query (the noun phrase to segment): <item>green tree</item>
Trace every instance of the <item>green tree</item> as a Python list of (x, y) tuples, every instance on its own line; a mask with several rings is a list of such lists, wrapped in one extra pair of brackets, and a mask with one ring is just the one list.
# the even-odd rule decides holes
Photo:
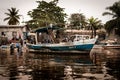
[(65, 23), (64, 18), (67, 16), (65, 12), (64, 14), (64, 8), (59, 8), (61, 7), (57, 6), (58, 0), (54, 0), (49, 2), (43, 1), (37, 1), (38, 5), (39, 6), (35, 9), (33, 9), (33, 10), (28, 12), (28, 15), (33, 19), (27, 22), (28, 25), (32, 25), (35, 29), (35, 27), (46, 26), (50, 24), (50, 23), (55, 24), (64, 24)]
[(8, 9), (9, 13), (5, 13), (8, 17), (5, 18), (4, 21), (8, 21), (8, 24), (11, 25), (15, 25), (19, 24), (19, 20), (21, 15), (18, 14), (19, 10), (18, 10), (15, 8), (11, 7), (11, 9)]
[(113, 19), (109, 21), (106, 22), (105, 27), (105, 28), (110, 35), (111, 31), (115, 30), (116, 34), (120, 35), (120, 1), (116, 2), (113, 4), (113, 5), (106, 8), (108, 10), (112, 12), (105, 12), (104, 11), (103, 16), (106, 15), (111, 15)]
[(96, 36), (96, 30), (101, 28), (102, 26), (101, 20), (97, 20), (99, 19), (97, 18), (92, 17), (87, 20), (88, 22), (88, 28), (92, 30), (92, 37), (93, 35)]
[(69, 19), (70, 23), (70, 26), (71, 24), (73, 28), (80, 27), (78, 28), (83, 28), (85, 26), (86, 20), (85, 16), (81, 13), (82, 14), (78, 13), (75, 13), (71, 14), (71, 15)]

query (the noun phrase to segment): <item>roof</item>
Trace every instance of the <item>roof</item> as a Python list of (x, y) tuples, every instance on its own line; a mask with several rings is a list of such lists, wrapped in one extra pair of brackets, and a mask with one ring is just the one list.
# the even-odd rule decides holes
[(22, 28), (26, 26), (24, 25), (0, 25), (0, 28), (7, 28), (5, 27), (10, 28)]
[(57, 30), (62, 29), (60, 27), (56, 26), (51, 26), (53, 27), (47, 26), (49, 27), (41, 27), (37, 29), (33, 30), (33, 32), (47, 32), (47, 30), (52, 29), (53, 30)]

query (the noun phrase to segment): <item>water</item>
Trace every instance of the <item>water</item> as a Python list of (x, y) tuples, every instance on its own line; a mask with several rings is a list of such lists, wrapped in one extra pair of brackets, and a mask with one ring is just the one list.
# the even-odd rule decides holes
[[(0, 53), (0, 80), (120, 80), (120, 59), (118, 54), (119, 52), (119, 50), (104, 50), (105, 54), (100, 53), (97, 51), (92, 53), (95, 53), (95, 55), (90, 55), (72, 54), (50, 54), (30, 53), (25, 53), (20, 56), (16, 54), (11, 55), (8, 53)], [(107, 52), (114, 53), (114, 55), (107, 54), (109, 53)]]

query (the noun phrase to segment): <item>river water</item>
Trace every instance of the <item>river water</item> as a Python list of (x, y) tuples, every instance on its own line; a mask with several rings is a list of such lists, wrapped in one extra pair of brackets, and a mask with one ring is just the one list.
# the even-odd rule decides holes
[(106, 50), (99, 52), (99, 50), (98, 49), (95, 53), (93, 50), (94, 55), (90, 55), (91, 53), (82, 55), (80, 54), (53, 54), (45, 53), (47, 54), (35, 53), (23, 53), (22, 55), (18, 55), (17, 53), (12, 54), (6, 53), (0, 53), (0, 80), (120, 80), (120, 59), (119, 54), (120, 54), (119, 50), (116, 49), (111, 51), (111, 48), (110, 50)]

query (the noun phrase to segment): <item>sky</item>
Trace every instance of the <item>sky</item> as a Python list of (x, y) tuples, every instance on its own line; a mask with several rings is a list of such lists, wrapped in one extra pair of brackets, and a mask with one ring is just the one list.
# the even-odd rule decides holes
[[(85, 18), (90, 18), (92, 16), (95, 18), (99, 18), (97, 19), (102, 20), (102, 23), (106, 23), (105, 22), (110, 20), (111, 19), (113, 18), (110, 16), (102, 16), (102, 13), (108, 11), (107, 9), (106, 11), (106, 7), (112, 6), (114, 2), (118, 1), (120, 0), (59, 0), (58, 6), (62, 7), (60, 8), (65, 8), (65, 13), (67, 13), (69, 15), (68, 18), (71, 14), (76, 13), (82, 13), (87, 17)], [(27, 21), (31, 19), (27, 14), (29, 10), (30, 12), (33, 9), (37, 8), (38, 4), (38, 3), (35, 2), (38, 1), (38, 0), (0, 0), (0, 25), (7, 25), (7, 21), (3, 21), (4, 19), (4, 18), (8, 17), (4, 14), (9, 11), (6, 10), (11, 8), (12, 7), (16, 7), (14, 8), (19, 9), (19, 14), (22, 15), (20, 21), (21, 23), (19, 24), (24, 24), (21, 22), (26, 21)], [(48, 2), (52, 0), (43, 0)], [(40, 1), (42, 0), (39, 0)]]

